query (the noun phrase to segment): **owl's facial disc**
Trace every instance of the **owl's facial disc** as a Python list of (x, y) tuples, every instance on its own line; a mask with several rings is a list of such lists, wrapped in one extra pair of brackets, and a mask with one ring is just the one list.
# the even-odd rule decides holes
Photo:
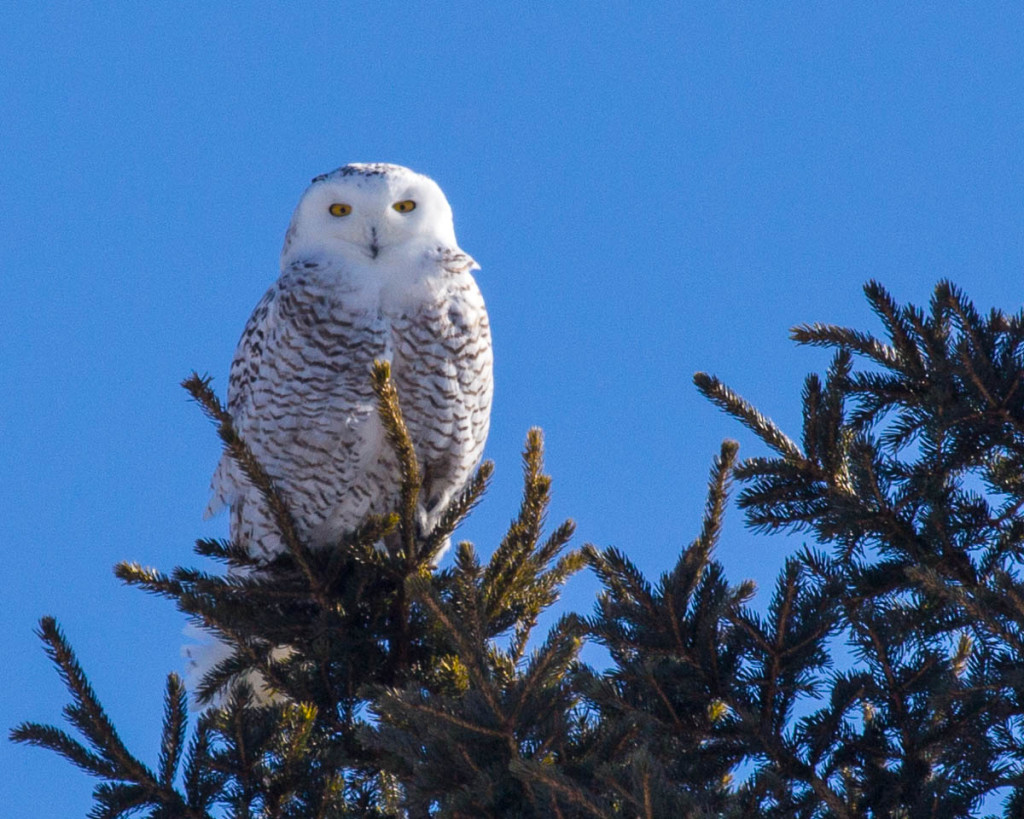
[(430, 179), (398, 166), (373, 166), (372, 172), (364, 171), (365, 166), (347, 166), (336, 171), (317, 178), (306, 192), (297, 209), (284, 254), (285, 259), (310, 254), (337, 255), (340, 260), (350, 258), (363, 262), (382, 263), (402, 257), (419, 256), (438, 247), (457, 247), (449, 204), (438, 186)]

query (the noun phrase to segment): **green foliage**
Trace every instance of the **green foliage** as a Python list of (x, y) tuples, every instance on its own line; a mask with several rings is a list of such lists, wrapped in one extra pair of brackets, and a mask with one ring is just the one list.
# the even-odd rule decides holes
[[(551, 479), (542, 474), (542, 438), (536, 429), (527, 438), (523, 507), (486, 566), (480, 566), (469, 543), (460, 544), (456, 569), (436, 572), (432, 563), (452, 532), (482, 496), (493, 468), (485, 462), (461, 495), (453, 500), (431, 532), (418, 531), (415, 512), (422, 478), (386, 363), (372, 373), (381, 420), (399, 460), (400, 502), (393, 515), (370, 518), (330, 550), (310, 550), (297, 535), (291, 513), (272, 480), (241, 438), (206, 380), (194, 375), (183, 384), (215, 423), (225, 448), (260, 492), (288, 550), (268, 560), (254, 558), (237, 543), (199, 540), (196, 553), (226, 565), (225, 575), (179, 567), (169, 574), (130, 563), (118, 564), (116, 574), (127, 583), (173, 600), (192, 620), (220, 636), (236, 651), (207, 674), (196, 694), (207, 708), (198, 720), (183, 772), (178, 770), (187, 729), (185, 692), (177, 676), (171, 675), (158, 774), (153, 774), (123, 747), (53, 620), (43, 620), (43, 636), (75, 702), (66, 712), (73, 725), (90, 742), (91, 750), (56, 728), (30, 723), (15, 729), (12, 739), (53, 749), (103, 781), (96, 789), (97, 816), (116, 818), (150, 808), (149, 816), (322, 817), (411, 815), (422, 791), (417, 774), (424, 760), (404, 756), (392, 745), (398, 728), (416, 731), (412, 719), (384, 726), (382, 714), (400, 712), (404, 698), (431, 697), (430, 705), (462, 711), (475, 695), (455, 680), (471, 679), (502, 700), (500, 720), (514, 719), (504, 730), (531, 733), (493, 774), (508, 789), (522, 788), (519, 767), (551, 756), (540, 737), (570, 733), (556, 724), (567, 715), (547, 697), (557, 689), (571, 706), (572, 697), (562, 677), (580, 647), (571, 618), (553, 628), (547, 647), (527, 658), (527, 645), (539, 616), (556, 601), (564, 581), (584, 564), (579, 552), (561, 554), (574, 529), (569, 521), (542, 537)], [(512, 647), (503, 651), (494, 641), (511, 631)], [(254, 697), (254, 684), (266, 689), (274, 697)]]
[[(735, 472), (746, 485), (738, 501), (755, 528), (805, 531), (832, 550), (830, 555), (805, 553), (799, 560), (832, 601), (831, 615), (853, 655), (851, 668), (815, 679), (825, 695), (815, 711), (796, 722), (789, 742), (802, 767), (778, 767), (791, 794), (809, 788), (834, 816), (969, 816), (984, 796), (1001, 787), (1010, 792), (1006, 816), (1016, 816), (1022, 802), (1024, 695), (1020, 665), (1024, 620), (1024, 591), (1019, 574), (1024, 522), (1019, 512), (1024, 504), (1024, 319), (994, 311), (983, 317), (954, 285), (939, 283), (928, 311), (898, 304), (874, 281), (864, 291), (886, 330), (887, 340), (845, 328), (815, 324), (794, 328), (795, 341), (837, 350), (824, 385), (815, 375), (805, 381), (802, 448), (780, 441), (780, 432), (716, 380), (701, 374), (694, 379), (703, 393), (755, 431), (780, 457), (747, 459)], [(865, 360), (866, 369), (854, 371), (854, 356)]]
[(662, 576), (655, 588), (620, 550), (587, 548), (586, 557), (605, 587), (587, 624), (589, 633), (609, 650), (614, 667), (606, 674), (580, 668), (575, 678), (599, 717), (589, 739), (588, 758), (592, 762), (595, 786), (609, 795), (616, 809), (603, 815), (703, 817), (721, 812), (730, 800), (728, 786), (731, 770), (744, 756), (748, 744), (736, 730), (738, 716), (731, 704), (740, 700), (743, 633), (727, 626), (730, 618), (738, 615), (753, 587), (729, 588), (720, 565), (709, 558), (719, 538), (728, 480), (738, 446), (727, 441), (714, 465), (704, 523), (700, 535), (683, 551), (674, 569)]
[[(403, 689), (380, 690), (374, 704), (378, 726), (366, 732), (368, 741), (397, 761), (408, 799), (410, 815), (428, 815), (430, 806), (444, 804), (448, 815), (472, 817), (557, 816), (587, 798), (555, 763), (564, 759), (574, 733), (576, 697), (567, 674), (580, 649), (580, 627), (572, 615), (557, 622), (541, 648), (527, 652), (539, 616), (554, 600), (565, 579), (584, 565), (580, 552), (570, 552), (555, 561), (573, 532), (572, 523), (563, 524), (542, 542), (543, 513), (548, 503), (550, 479), (542, 474), (540, 431), (531, 430), (524, 456), (525, 490), (521, 510), (487, 566), (481, 565), (470, 543), (460, 543), (453, 570), (442, 574), (441, 582), (423, 575), (408, 581), (413, 598), (429, 612), (440, 651), (428, 686), (421, 679)], [(507, 647), (495, 640), (511, 629)]]
[(152, 807), (149, 816), (157, 819), (210, 817), (208, 811), (221, 784), (220, 778), (211, 765), (209, 727), (204, 723), (199, 726), (189, 749), (185, 763), (183, 793), (172, 786), (179, 770), (186, 739), (186, 697), (184, 687), (176, 674), (168, 675), (158, 773), (153, 772), (127, 749), (104, 711), (66, 639), (52, 617), (42, 619), (39, 633), (73, 700), (64, 710), (65, 717), (87, 742), (87, 747), (56, 727), (25, 722), (11, 732), (12, 740), (48, 748), (57, 752), (85, 771), (105, 781), (95, 789), (96, 804), (89, 816), (95, 819), (112, 819)]
[[(226, 566), (224, 575), (181, 567), (168, 574), (124, 562), (116, 568), (123, 581), (165, 597), (236, 650), (205, 679), (198, 695), (209, 705), (190, 728), (184, 688), (173, 673), (168, 679), (158, 760), (153, 770), (125, 748), (53, 619), (43, 619), (40, 634), (72, 697), (65, 715), (81, 739), (52, 726), (26, 722), (11, 738), (52, 749), (98, 779), (93, 817), (496, 817), (750, 817), (828, 819), (973, 816), (998, 793), (1006, 818), (1024, 812), (1024, 584), (1019, 569), (1024, 537), (1024, 315), (980, 314), (956, 287), (940, 282), (928, 310), (899, 305), (875, 282), (865, 291), (884, 328), (884, 337), (819, 323), (796, 327), (795, 341), (836, 351), (826, 375), (807, 377), (801, 397), (804, 429), (794, 438), (712, 375), (696, 375), (697, 389), (763, 440), (770, 454), (737, 462), (737, 444), (727, 441), (713, 464), (702, 527), (669, 570), (652, 583), (619, 548), (566, 548), (574, 528), (569, 521), (544, 534), (551, 480), (543, 472), (541, 435), (533, 429), (525, 442), (523, 504), (486, 562), (469, 543), (459, 543), (451, 568), (435, 569), (436, 555), (485, 490), (492, 466), (486, 463), (431, 533), (417, 530), (415, 510), (422, 477), (386, 364), (373, 373), (380, 417), (399, 462), (401, 497), (393, 514), (369, 519), (330, 550), (310, 550), (297, 536), (286, 504), (205, 381), (194, 376), (185, 385), (215, 423), (227, 451), (261, 493), (288, 549), (271, 560), (256, 560), (236, 544), (200, 540), (195, 551)], [(754, 531), (802, 533), (816, 542), (788, 558), (764, 607), (754, 607), (752, 582), (730, 583), (715, 556), (731, 481), (741, 483), (738, 503)], [(590, 616), (549, 616), (565, 581), (584, 566), (594, 571), (604, 587)], [(608, 650), (608, 668), (593, 669), (579, 659), (587, 639)], [(269, 702), (254, 693), (258, 684), (275, 695)], [(547, 611), (547, 636), (536, 633)]]

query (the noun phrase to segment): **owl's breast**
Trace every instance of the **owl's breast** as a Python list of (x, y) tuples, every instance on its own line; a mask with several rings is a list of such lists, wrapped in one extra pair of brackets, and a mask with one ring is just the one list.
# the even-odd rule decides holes
[[(301, 505), (325, 493), (324, 484), (344, 485), (371, 460), (376, 462), (373, 437), (365, 428), (375, 420), (375, 400), (370, 380), (373, 360), (390, 357), (391, 336), (386, 319), (374, 305), (351, 304), (344, 292), (312, 277), (296, 277), (283, 281), (241, 341), (232, 377), (231, 394), (232, 412), (240, 432), (273, 477)], [(303, 509), (314, 518), (313, 509)]]
[(468, 276), (439, 294), (437, 298), (392, 317), (393, 371), (403, 413), (424, 472), (427, 509), (446, 500), (463, 486), (480, 460), (488, 432), (493, 380), (490, 326), (482, 298), (472, 279)]

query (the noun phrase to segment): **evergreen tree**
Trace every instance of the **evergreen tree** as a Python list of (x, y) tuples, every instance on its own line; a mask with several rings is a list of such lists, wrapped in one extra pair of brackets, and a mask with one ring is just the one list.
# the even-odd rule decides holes
[[(509, 742), (522, 730), (521, 748), (494, 762), (480, 788), (523, 789), (516, 766), (551, 757), (570, 730), (558, 723), (567, 717), (548, 696), (562, 689), (561, 700), (569, 697), (564, 671), (580, 647), (571, 618), (555, 627), (546, 647), (527, 659), (527, 646), (539, 615), (555, 601), (566, 578), (584, 565), (579, 552), (561, 554), (574, 529), (568, 521), (544, 538), (542, 533), (551, 480), (543, 473), (540, 431), (530, 431), (524, 456), (525, 486), (521, 512), (484, 568), (468, 543), (460, 544), (454, 569), (433, 571), (436, 554), (483, 493), (493, 468), (486, 462), (461, 496), (452, 501), (431, 533), (419, 532), (415, 514), (421, 476), (387, 365), (379, 363), (373, 375), (381, 420), (399, 460), (402, 486), (399, 508), (386, 517), (373, 517), (330, 551), (311, 551), (297, 535), (287, 504), (244, 442), (205, 379), (193, 376), (183, 384), (216, 424), (223, 443), (270, 508), (289, 550), (269, 561), (258, 561), (236, 543), (199, 540), (196, 553), (222, 561), (231, 571), (222, 576), (180, 567), (169, 575), (126, 562), (115, 567), (121, 580), (171, 599), (196, 623), (214, 631), (236, 651), (208, 673), (198, 693), (206, 705), (227, 684), (232, 695), (200, 715), (186, 755), (187, 700), (178, 675), (169, 675), (159, 769), (156, 774), (124, 747), (54, 620), (45, 618), (40, 633), (73, 698), (64, 713), (86, 741), (85, 745), (56, 727), (27, 723), (12, 731), (12, 739), (51, 748), (103, 781), (95, 790), (96, 817), (122, 817), (147, 808), (151, 817), (285, 817), (424, 816), (442, 790), (429, 779), (442, 771), (402, 752), (401, 730), (412, 731), (396, 692), (424, 698), (438, 712), (453, 701), (453, 728), (475, 692), (502, 710), (482, 718), (498, 720)], [(253, 695), (250, 673), (256, 672), (275, 696), (270, 705)], [(500, 815), (507, 800), (529, 802), (532, 796), (499, 796), (495, 809)], [(511, 646), (503, 651), (493, 641), (511, 631)], [(392, 724), (374, 723), (395, 714)]]
[[(792, 683), (815, 697), (814, 712), (795, 720), (781, 707), (774, 715), (787, 724), (763, 739), (764, 762), (741, 791), (768, 802), (779, 815), (855, 817), (973, 816), (986, 795), (1005, 788), (1005, 816), (1024, 816), (1024, 680), (1021, 649), (1024, 636), (1024, 590), (1019, 571), (1024, 524), (1024, 314), (979, 313), (958, 289), (946, 281), (937, 286), (928, 311), (898, 304), (873, 281), (864, 289), (887, 334), (885, 340), (851, 329), (819, 324), (796, 327), (792, 336), (799, 342), (838, 350), (825, 382), (812, 375), (804, 384), (801, 446), (715, 378), (699, 374), (695, 383), (704, 394), (751, 429), (777, 454), (745, 461), (735, 473), (746, 485), (738, 500), (751, 526), (764, 531), (786, 530), (810, 533), (829, 552), (803, 551), (783, 572), (806, 578), (810, 586), (794, 589), (793, 618), (801, 622), (800, 600), (821, 595), (820, 626), (836, 633), (854, 654), (846, 669), (810, 664)], [(749, 680), (757, 686), (775, 688), (761, 668)], [(863, 370), (853, 370), (855, 355), (866, 362)], [(802, 651), (801, 642), (786, 640), (792, 651)]]
[[(393, 515), (369, 519), (330, 551), (311, 551), (295, 535), (288, 508), (203, 379), (192, 377), (185, 385), (217, 424), (223, 442), (272, 510), (289, 551), (260, 565), (234, 543), (200, 540), (196, 551), (229, 567), (224, 576), (179, 567), (169, 575), (127, 563), (116, 569), (124, 581), (173, 600), (190, 618), (221, 635), (237, 652), (210, 673), (199, 694), (207, 699), (233, 680), (232, 694), (189, 722), (185, 690), (175, 674), (168, 678), (161, 745), (155, 770), (125, 748), (54, 620), (43, 619), (40, 633), (72, 696), (65, 715), (82, 740), (52, 726), (28, 723), (14, 730), (13, 739), (51, 748), (100, 779), (93, 817), (431, 817), (930, 817), (972, 817), (997, 794), (1004, 817), (1024, 816), (1024, 587), (1019, 568), (1024, 536), (1024, 314), (979, 313), (958, 289), (943, 281), (926, 310), (899, 305), (875, 282), (865, 288), (885, 336), (817, 323), (793, 329), (795, 341), (836, 350), (827, 375), (806, 378), (799, 443), (717, 379), (698, 373), (697, 389), (755, 433), (772, 453), (738, 462), (736, 445), (727, 441), (713, 465), (703, 526), (670, 569), (652, 584), (620, 549), (568, 549), (571, 521), (543, 534), (550, 487), (537, 430), (526, 439), (523, 505), (486, 563), (467, 542), (458, 545), (452, 568), (433, 569), (436, 554), (483, 493), (492, 468), (487, 463), (429, 534), (414, 526), (420, 474), (385, 364), (373, 373), (381, 417), (401, 465), (402, 497)], [(787, 559), (763, 613), (753, 606), (753, 583), (731, 584), (715, 555), (730, 483), (740, 482), (739, 506), (755, 531), (800, 533), (816, 542)], [(590, 616), (564, 615), (539, 639), (536, 626), (571, 574), (587, 565), (605, 587)], [(578, 656), (588, 638), (608, 648), (609, 668), (589, 668)], [(254, 695), (252, 671), (277, 695), (269, 704)]]

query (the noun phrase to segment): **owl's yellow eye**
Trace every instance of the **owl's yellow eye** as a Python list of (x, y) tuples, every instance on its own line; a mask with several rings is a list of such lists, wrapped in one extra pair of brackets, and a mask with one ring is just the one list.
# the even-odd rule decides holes
[(406, 213), (410, 212), (416, 208), (416, 202), (412, 200), (404, 200), (395, 203), (392, 205), (393, 209), (400, 213)]
[(349, 215), (352, 211), (352, 205), (341, 203), (334, 203), (329, 206), (329, 211), (332, 216), (339, 217), (343, 217)]

